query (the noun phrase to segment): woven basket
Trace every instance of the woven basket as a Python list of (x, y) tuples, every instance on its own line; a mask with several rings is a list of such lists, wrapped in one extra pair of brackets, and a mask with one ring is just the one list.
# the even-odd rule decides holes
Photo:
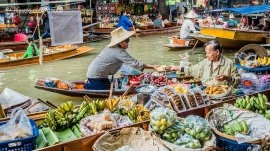
[[(212, 128), (211, 126), (212, 131), (217, 135), (233, 141), (236, 141), (235, 137), (230, 135), (228, 135), (224, 133), (221, 132), (215, 128)], [(208, 112), (205, 118), (209, 123), (209, 121), (211, 116), (213, 116), (213, 110), (209, 111), (211, 112)], [(256, 141), (249, 142), (247, 143), (254, 144), (261, 144), (262, 142), (263, 141), (260, 140)], [(218, 107), (221, 108), (223, 107)]]

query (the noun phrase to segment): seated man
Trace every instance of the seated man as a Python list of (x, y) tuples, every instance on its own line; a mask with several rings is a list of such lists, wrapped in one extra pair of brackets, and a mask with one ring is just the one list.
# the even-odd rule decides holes
[(31, 37), (27, 37), (29, 38), (25, 41), (29, 44), (26, 51), (22, 57), (23, 58), (32, 58), (34, 56), (39, 56), (39, 51), (36, 44), (33, 42), (33, 38)]

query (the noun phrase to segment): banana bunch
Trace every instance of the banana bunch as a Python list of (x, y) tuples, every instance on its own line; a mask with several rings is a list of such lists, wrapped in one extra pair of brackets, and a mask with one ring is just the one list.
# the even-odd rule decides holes
[(42, 126), (46, 127), (50, 127), (53, 130), (69, 127), (71, 125), (77, 123), (76, 116), (79, 112), (79, 110), (78, 108), (74, 108), (74, 105), (72, 101), (68, 101), (68, 102), (62, 104), (58, 106), (59, 107), (53, 110), (49, 110), (46, 114), (46, 116), (43, 122)]
[(105, 108), (110, 110), (112, 113), (116, 108), (117, 110), (117, 107), (120, 101), (120, 98), (113, 98), (105, 100)]
[(265, 115), (265, 119), (266, 118), (270, 120), (270, 110), (267, 110), (265, 113), (264, 117)]
[(257, 97), (253, 96), (251, 97), (247, 96), (242, 98), (238, 98), (235, 103), (234, 106), (239, 108), (248, 110), (264, 115), (264, 114), (267, 109), (267, 105), (266, 103), (268, 102), (268, 98), (263, 94), (258, 94), (258, 96)]
[(140, 122), (150, 120), (150, 111), (148, 109), (144, 108), (145, 107), (141, 104), (137, 104), (136, 106), (126, 111), (126, 113), (130, 120), (135, 123), (138, 122)]
[(107, 103), (102, 100), (94, 100), (96, 101), (91, 101), (93, 102), (89, 103), (90, 111), (91, 109), (91, 114), (97, 114), (104, 110), (105, 108), (105, 104)]
[(244, 134), (248, 134), (249, 129), (247, 124), (246, 121), (242, 120), (244, 121), (237, 121), (233, 123), (230, 123), (226, 125), (224, 125), (224, 132), (229, 135), (233, 136), (235, 135), (235, 131), (236, 132)]
[(257, 61), (258, 61), (260, 65), (267, 66), (269, 66), (270, 64), (270, 57), (265, 57), (263, 58), (258, 58)]

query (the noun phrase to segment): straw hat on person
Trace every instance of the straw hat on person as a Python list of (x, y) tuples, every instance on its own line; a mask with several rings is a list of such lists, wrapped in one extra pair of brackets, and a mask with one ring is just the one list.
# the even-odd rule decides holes
[(123, 41), (127, 39), (132, 36), (135, 32), (136, 31), (128, 31), (123, 28), (124, 27), (120, 27), (114, 30), (110, 33), (111, 35), (111, 41), (108, 46), (109, 47), (110, 47), (114, 46)]
[(184, 18), (195, 19), (193, 18), (198, 18), (198, 15), (192, 10), (184, 16), (186, 17)]

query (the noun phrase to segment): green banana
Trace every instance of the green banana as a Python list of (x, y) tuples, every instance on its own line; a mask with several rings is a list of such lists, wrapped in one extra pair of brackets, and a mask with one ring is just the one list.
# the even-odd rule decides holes
[(252, 106), (250, 105), (252, 104), (248, 103), (245, 109), (250, 110)]
[(236, 124), (236, 129), (238, 133), (239, 131), (239, 133), (243, 131), (243, 127), (241, 125), (239, 121), (238, 121), (234, 124)]
[(243, 128), (243, 132), (242, 130), (243, 134), (247, 134), (248, 132), (248, 127), (246, 121), (242, 120), (244, 121), (241, 121), (241, 125)]
[(262, 96), (265, 102), (268, 102), (268, 99), (264, 93)]

